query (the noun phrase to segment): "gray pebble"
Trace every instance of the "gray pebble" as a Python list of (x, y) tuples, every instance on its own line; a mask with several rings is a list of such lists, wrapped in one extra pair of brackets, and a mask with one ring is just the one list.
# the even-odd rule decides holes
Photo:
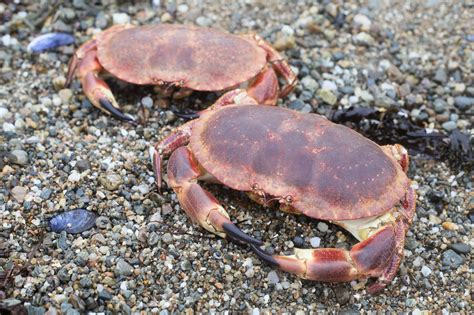
[(169, 243), (173, 242), (173, 238), (171, 234), (169, 233), (165, 233), (162, 237), (163, 242), (168, 243)]
[(296, 236), (295, 238), (294, 236), (293, 242), (296, 247), (302, 247), (304, 244), (304, 239), (302, 237), (298, 236)]
[(90, 165), (89, 161), (85, 160), (81, 160), (77, 162), (75, 166), (79, 172), (83, 172), (89, 169), (90, 169)]
[(347, 287), (343, 286), (336, 286), (338, 287), (334, 288), (334, 292), (337, 300), (339, 303), (339, 304), (343, 305), (349, 302), (351, 294), (351, 293)]
[(433, 103), (433, 105), (435, 112), (439, 114), (443, 113), (446, 109), (447, 105), (446, 101), (440, 98), (437, 98)]
[(148, 237), (148, 244), (151, 246), (155, 245), (159, 242), (160, 238), (160, 236), (155, 232), (151, 232)]
[(68, 309), (65, 313), (65, 315), (80, 315), (80, 312), (73, 308)]
[(95, 21), (95, 25), (97, 28), (104, 29), (107, 27), (108, 23), (107, 19), (104, 13), (103, 12), (99, 12), (96, 17)]
[(13, 150), (12, 152), (11, 150), (10, 161), (13, 163), (24, 166), (25, 165), (27, 165), (28, 161), (28, 155), (26, 151), (22, 150)]
[(99, 292), (98, 297), (101, 300), (111, 300), (112, 298), (112, 296), (110, 292), (105, 289), (103, 289), (103, 290)]
[(86, 251), (82, 251), (78, 253), (76, 259), (75, 258), (75, 263), (79, 266), (83, 267), (87, 265), (89, 255), (88, 254)]
[(79, 281), (79, 282), (81, 286), (82, 287), (84, 288), (88, 288), (92, 287), (92, 283), (91, 279), (87, 276), (83, 278)]
[(448, 130), (446, 131), (451, 131), (457, 128), (457, 126), (456, 122), (452, 121), (448, 121), (442, 124), (443, 129)]
[(454, 103), (455, 107), (459, 109), (461, 111), (466, 111), (470, 109), (474, 104), (474, 97), (458, 96), (454, 98)]
[(462, 254), (467, 254), (469, 253), (471, 249), (469, 245), (468, 244), (460, 243), (452, 243), (454, 244), (450, 244), (448, 247), (452, 249), (456, 252)]
[(64, 231), (61, 231), (60, 235), (57, 241), (57, 247), (65, 251), (66, 250), (70, 247), (69, 246), (67, 242), (67, 232), (63, 230)]
[(115, 271), (116, 271), (116, 274), (126, 276), (131, 276), (133, 273), (133, 267), (129, 264), (123, 259), (119, 259), (117, 263)]
[(66, 268), (63, 268), (58, 271), (57, 275), (60, 281), (64, 282), (62, 283), (67, 283), (70, 279), (70, 277)]
[(102, 216), (98, 216), (96, 220), (96, 226), (100, 229), (105, 229), (109, 226), (110, 222), (110, 219), (108, 217)]
[(464, 263), (464, 258), (457, 254), (457, 253), (450, 249), (447, 249), (443, 254), (442, 258), (442, 262), (443, 266), (448, 266), (454, 269), (458, 267)]
[(295, 99), (297, 100), (292, 101), (288, 104), (288, 108), (299, 111), (300, 110), (302, 109), (305, 104), (304, 102), (299, 99)]
[(327, 224), (323, 222), (319, 222), (317, 225), (318, 230), (324, 233), (325, 232), (327, 232), (329, 227), (328, 226)]
[[(40, 307), (34, 306), (30, 304), (26, 305), (25, 306), (25, 307), (28, 313), (28, 315), (42, 315), (46, 313), (46, 311), (44, 307)], [(5, 310), (6, 314), (10, 314), (6, 312), (6, 308)], [(12, 312), (11, 314), (13, 314)]]
[(43, 189), (40, 195), (40, 197), (44, 200), (45, 200), (49, 199), (52, 193), (51, 189), (47, 188)]
[(443, 84), (447, 82), (448, 78), (446, 70), (444, 68), (440, 67), (436, 72), (433, 78), (433, 81)]
[(279, 278), (277, 273), (275, 273), (277, 272), (273, 270), (268, 273), (268, 280), (271, 284), (275, 284), (279, 283)]

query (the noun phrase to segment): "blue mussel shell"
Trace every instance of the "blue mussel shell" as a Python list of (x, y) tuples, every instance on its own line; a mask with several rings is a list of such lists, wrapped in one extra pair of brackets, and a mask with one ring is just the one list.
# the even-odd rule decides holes
[(49, 220), (51, 231), (58, 233), (64, 230), (68, 233), (74, 234), (83, 232), (91, 228), (95, 225), (96, 214), (90, 211), (83, 209), (76, 209), (67, 211), (57, 215)]
[(39, 53), (43, 51), (55, 48), (60, 46), (69, 45), (74, 43), (75, 39), (72, 35), (65, 33), (47, 33), (49, 34), (44, 34), (37, 37), (31, 41), (27, 47), (27, 50), (35, 53)]

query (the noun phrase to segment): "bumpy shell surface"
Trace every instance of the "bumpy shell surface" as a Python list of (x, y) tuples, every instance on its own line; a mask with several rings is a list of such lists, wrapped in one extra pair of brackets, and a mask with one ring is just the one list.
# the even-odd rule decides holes
[(136, 84), (157, 84), (158, 81), (171, 82), (183, 82), (183, 86), (196, 90), (205, 91), (218, 91), (244, 82), (254, 77), (264, 66), (266, 62), (266, 55), (265, 51), (253, 43), (243, 38), (212, 29), (183, 25), (176, 25), (163, 24), (135, 27), (125, 27), (119, 32), (105, 32), (97, 38), (99, 61), (106, 70), (115, 76), (125, 81)]
[(260, 105), (225, 106), (204, 114), (193, 129), (190, 145), (199, 163), (222, 183), (236, 190), (251, 191), (255, 184), (270, 196), (291, 196), (293, 200), (292, 207), (310, 217), (327, 220), (345, 220), (362, 218), (379, 214), (388, 211), (404, 196), (409, 184), (408, 178), (394, 158), (384, 153), (380, 146), (347, 127), (335, 124), (316, 114), (302, 114), (298, 112), (281, 108)]

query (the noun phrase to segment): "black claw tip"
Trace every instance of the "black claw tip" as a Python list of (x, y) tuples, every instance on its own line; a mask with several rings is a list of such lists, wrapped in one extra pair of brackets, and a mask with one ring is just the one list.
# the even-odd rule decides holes
[(177, 116), (181, 118), (190, 120), (194, 119), (199, 118), (199, 114), (195, 112), (190, 113), (186, 113), (174, 110), (173, 109), (173, 113)]
[(245, 243), (250, 244), (257, 245), (259, 246), (263, 244), (263, 242), (248, 235), (241, 230), (235, 225), (234, 224), (224, 223), (223, 228), (225, 232), (231, 239), (239, 241)]
[(250, 245), (250, 246), (260, 259), (266, 263), (272, 266), (277, 267), (279, 266), (279, 264), (274, 257), (263, 250), (259, 247), (254, 245)]
[(128, 122), (134, 125), (137, 125), (136, 121), (131, 117), (122, 113), (119, 109), (115, 108), (109, 100), (103, 98), (99, 100), (100, 105), (112, 115), (120, 120)]

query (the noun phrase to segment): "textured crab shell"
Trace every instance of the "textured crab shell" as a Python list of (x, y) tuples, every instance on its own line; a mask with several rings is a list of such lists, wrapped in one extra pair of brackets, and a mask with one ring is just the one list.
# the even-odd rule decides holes
[(249, 191), (256, 185), (267, 194), (278, 197), (291, 196), (293, 200), (291, 206), (297, 211), (314, 218), (328, 220), (344, 220), (364, 218), (388, 211), (403, 197), (409, 187), (409, 180), (394, 158), (384, 153), (380, 146), (347, 127), (335, 124), (316, 114), (305, 114), (282, 108), (257, 105), (234, 105), (208, 111), (202, 116), (193, 128), (190, 144), (192, 150), (199, 163), (220, 182), (236, 190)]
[(200, 91), (216, 91), (235, 86), (252, 78), (259, 73), (266, 63), (266, 52), (254, 43), (238, 36), (229, 34), (213, 29), (182, 25), (162, 24), (136, 27), (130, 26), (123, 26), (112, 31), (102, 33), (97, 37), (98, 55), (99, 61), (106, 70), (115, 76), (127, 82), (145, 85), (179, 82), (181, 86)]

